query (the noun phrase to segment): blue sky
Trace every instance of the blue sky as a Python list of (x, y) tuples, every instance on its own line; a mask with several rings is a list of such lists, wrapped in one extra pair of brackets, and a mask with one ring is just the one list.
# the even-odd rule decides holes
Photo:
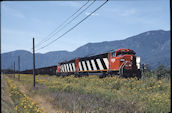
[[(158, 29), (166, 30), (170, 30), (170, 15), (169, 0), (121, 0), (116, 0), (108, 2), (100, 9), (73, 30), (49, 46), (37, 52), (42, 53), (46, 53), (46, 52), (63, 50), (72, 51), (81, 46), (87, 43), (90, 43), (106, 41), (121, 40), (134, 35), (151, 30), (160, 30)], [(86, 1), (39, 1), (35, 2), (31, 1), (27, 1), (19, 2), (20, 1), (13, 2), (7, 1), (9, 2), (1, 2), (1, 28), (2, 38), (2, 53), (17, 50), (26, 50), (31, 51), (32, 45), (32, 38), (35, 37), (36, 44), (47, 37), (48, 34), (50, 33), (70, 16), (83, 5)], [(51, 41), (59, 36), (69, 29), (86, 16), (105, 1), (96, 1), (93, 5), (68, 26), (60, 32), (53, 37)], [(45, 43), (37, 47), (36, 48), (42, 47)]]

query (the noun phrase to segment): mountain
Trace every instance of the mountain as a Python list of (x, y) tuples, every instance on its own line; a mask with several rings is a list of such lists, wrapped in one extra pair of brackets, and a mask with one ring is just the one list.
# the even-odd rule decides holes
[[(153, 30), (155, 31), (150, 31), (146, 32), (124, 39), (125, 40), (108, 41), (97, 43), (89, 43), (78, 48), (72, 52), (64, 51), (59, 51), (49, 52), (44, 54), (36, 53), (36, 68), (49, 66), (56, 65), (60, 62), (67, 60), (73, 59), (77, 57), (81, 57), (93, 55), (103, 53), (111, 50), (115, 50), (121, 48), (129, 48), (135, 50), (136, 54), (136, 55), (141, 57), (141, 63), (145, 63), (149, 64), (152, 68), (155, 68), (161, 64), (166, 65), (164, 66), (169, 67), (170, 65), (170, 31), (158, 30)], [(32, 68), (33, 61), (32, 60), (32, 53), (29, 52), (24, 50), (16, 50), (16, 51), (5, 53), (2, 54), (2, 69), (8, 69), (13, 67), (13, 62), (15, 61), (17, 65), (17, 57), (20, 56), (21, 58), (21, 70), (30, 69)]]

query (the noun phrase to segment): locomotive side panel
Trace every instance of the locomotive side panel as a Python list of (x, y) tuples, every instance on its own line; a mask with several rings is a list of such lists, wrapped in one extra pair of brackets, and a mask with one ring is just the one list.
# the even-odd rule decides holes
[(102, 54), (94, 56), (89, 57), (81, 58), (79, 62), (79, 72), (86, 72), (101, 71), (107, 71), (109, 69), (108, 54), (109, 53), (104, 53), (106, 54)]
[(61, 64), (56, 67), (60, 66), (59, 72), (58, 70), (57, 73), (74, 73), (76, 69), (75, 68), (75, 60), (71, 60), (71, 61), (60, 63)]

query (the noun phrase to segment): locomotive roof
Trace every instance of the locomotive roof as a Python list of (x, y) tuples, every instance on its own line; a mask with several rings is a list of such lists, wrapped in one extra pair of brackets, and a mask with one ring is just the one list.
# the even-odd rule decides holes
[[(102, 56), (109, 53), (110, 52), (105, 52), (105, 53), (94, 55), (92, 55), (84, 57), (76, 57), (82, 59), (86, 59), (90, 57)], [(115, 52), (118, 51), (133, 51), (133, 52), (135, 51), (127, 48), (128, 49), (126, 49), (123, 48), (115, 50)], [(61, 62), (58, 64), (71, 63), (69, 62), (74, 62), (76, 58), (71, 60)], [(113, 52), (114, 52), (114, 51), (113, 50)]]
[(91, 57), (103, 56), (109, 53), (108, 52), (104, 53), (95, 55), (93, 55), (82, 57), (78, 57), (74, 59), (67, 61), (60, 62), (59, 64), (68, 63), (72, 62), (76, 61), (74, 60), (78, 58), (81, 59), (87, 59)]
[(135, 51), (131, 49), (126, 49), (123, 48), (115, 50), (116, 51)]

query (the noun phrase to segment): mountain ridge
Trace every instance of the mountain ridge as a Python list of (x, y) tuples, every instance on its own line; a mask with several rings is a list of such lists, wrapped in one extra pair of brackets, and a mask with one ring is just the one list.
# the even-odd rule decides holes
[[(81, 57), (99, 54), (102, 53), (112, 50), (115, 50), (121, 48), (128, 48), (132, 49), (137, 52), (136, 53), (137, 56), (141, 56), (141, 59), (142, 63), (148, 63), (153, 68), (157, 67), (158, 65), (163, 64), (168, 67), (169, 65), (170, 67), (170, 31), (158, 30), (154, 30), (150, 31), (147, 31), (127, 38), (122, 40), (106, 41), (94, 43), (88, 43), (70, 52), (71, 51), (60, 50), (62, 51), (52, 51), (44, 53), (36, 53), (36, 68), (44, 67), (53, 65), (57, 65), (59, 61), (60, 62), (73, 59), (77, 57)], [(15, 50), (17, 51), (5, 52), (7, 53), (2, 53), (2, 69), (6, 69), (11, 68), (13, 67), (11, 66), (14, 61), (17, 62), (17, 57), (20, 56), (21, 58), (21, 70), (30, 69), (32, 68), (32, 53), (28, 51), (22, 50)]]

